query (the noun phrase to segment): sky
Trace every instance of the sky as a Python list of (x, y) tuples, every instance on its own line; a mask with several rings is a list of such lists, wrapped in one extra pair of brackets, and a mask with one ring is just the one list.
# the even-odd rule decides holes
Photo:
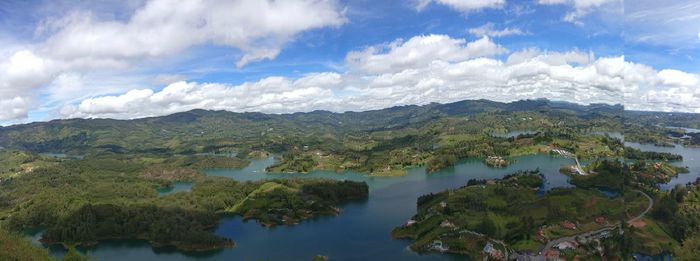
[(369, 110), (411, 104), (445, 103), (468, 99), (486, 99), (503, 102), (539, 98), (586, 104), (596, 103), (623, 104), (626, 109), (700, 113), (700, 30), (700, 2), (692, 0), (405, 0), (401, 1), (339, 0), (188, 0), (178, 1), (160, 0), (80, 1), (58, 0), (0, 0), (0, 125), (5, 125), (65, 118), (108, 118), (127, 119), (163, 115), (195, 109), (282, 113), (327, 110), (336, 112)]

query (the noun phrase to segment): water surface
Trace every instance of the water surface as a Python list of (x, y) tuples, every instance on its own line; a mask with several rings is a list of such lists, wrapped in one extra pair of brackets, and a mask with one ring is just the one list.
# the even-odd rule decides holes
[(162, 196), (178, 192), (182, 192), (183, 191), (188, 192), (192, 190), (193, 182), (179, 181), (178, 182), (174, 182), (172, 186), (170, 187), (164, 188), (159, 190), (159, 196)]
[(662, 189), (670, 189), (679, 184), (683, 185), (696, 180), (700, 175), (700, 148), (694, 147), (687, 147), (677, 144), (671, 147), (656, 146), (652, 144), (643, 144), (631, 142), (625, 142), (625, 146), (647, 151), (666, 152), (676, 154), (683, 156), (683, 160), (671, 163), (675, 165), (688, 167), (690, 173), (680, 174), (672, 179), (669, 183), (663, 184), (659, 187)]
[[(505, 168), (489, 168), (476, 158), (460, 161), (456, 166), (426, 175), (424, 168), (411, 168), (404, 177), (372, 177), (354, 172), (315, 171), (307, 174), (293, 174), (265, 173), (264, 168), (275, 162), (273, 158), (253, 160), (247, 168), (235, 170), (229, 169), (207, 170), (208, 175), (229, 177), (236, 180), (247, 181), (276, 178), (319, 177), (345, 180), (366, 181), (370, 188), (369, 200), (342, 206), (342, 213), (335, 217), (322, 217), (306, 221), (294, 226), (281, 226), (271, 229), (263, 228), (254, 221), (245, 222), (236, 216), (223, 218), (214, 233), (233, 239), (237, 244), (235, 248), (208, 253), (189, 254), (170, 249), (152, 249), (146, 242), (127, 240), (101, 242), (97, 247), (82, 250), (102, 261), (121, 260), (135, 261), (140, 260), (255, 260), (259, 259), (280, 260), (309, 260), (316, 255), (325, 255), (335, 260), (470, 260), (463, 256), (436, 254), (419, 255), (407, 249), (408, 240), (391, 240), (390, 230), (406, 222), (416, 212), (416, 198), (425, 194), (463, 186), (470, 179), (487, 179), (498, 178), (519, 170), (529, 170), (539, 168), (547, 181), (543, 189), (547, 190), (556, 187), (569, 187), (568, 178), (559, 173), (559, 168), (566, 164), (573, 164), (572, 160), (543, 154), (515, 157), (516, 162)], [(50, 251), (59, 257), (63, 253), (62, 249), (53, 247)]]

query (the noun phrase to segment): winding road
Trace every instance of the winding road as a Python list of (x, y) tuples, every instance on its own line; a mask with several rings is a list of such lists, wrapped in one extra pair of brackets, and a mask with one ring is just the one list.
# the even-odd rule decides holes
[(642, 191), (640, 190), (632, 190), (639, 193), (646, 197), (648, 201), (648, 206), (642, 213), (635, 217), (627, 221), (628, 225), (629, 224), (638, 220), (648, 213), (651, 209), (653, 206), (653, 199), (648, 195)]
[[(550, 240), (540, 251), (539, 255), (535, 256), (522, 256), (517, 259), (520, 260), (537, 260), (535, 261), (545, 260), (545, 254), (548, 250), (562, 242), (569, 241), (575, 241), (579, 237), (586, 237), (607, 231), (611, 231), (614, 229), (618, 229), (620, 224), (619, 221), (613, 225), (596, 230), (586, 232), (571, 236), (559, 238), (554, 240)], [(641, 213), (633, 218), (626, 221), (629, 225), (630, 224), (640, 219), (645, 215), (652, 209), (653, 205), (653, 199), (647, 194), (640, 190), (632, 190), (639, 193), (646, 197), (648, 201), (648, 205), (646, 209)]]

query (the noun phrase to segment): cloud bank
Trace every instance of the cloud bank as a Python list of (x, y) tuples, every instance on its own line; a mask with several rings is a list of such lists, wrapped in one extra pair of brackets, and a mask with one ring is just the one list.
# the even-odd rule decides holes
[(597, 57), (593, 54), (576, 50), (568, 52), (548, 52), (531, 48), (510, 53), (506, 59), (497, 59), (507, 50), (486, 37), (469, 42), (464, 39), (457, 39), (442, 35), (422, 35), (381, 45), (368, 47), (348, 54), (346, 60), (348, 71), (343, 73), (327, 72), (309, 74), (297, 79), (271, 77), (238, 85), (230, 85), (219, 83), (175, 82), (158, 91), (147, 89), (133, 90), (120, 95), (98, 97), (84, 100), (78, 104), (66, 106), (61, 110), (61, 117), (95, 117), (128, 118), (160, 115), (200, 108), (235, 111), (256, 111), (272, 113), (307, 111), (322, 109), (340, 112), (376, 109), (399, 105), (457, 101), (467, 99), (487, 99), (506, 102), (529, 98), (544, 97), (555, 100), (563, 100), (585, 104), (596, 103), (623, 104), (632, 109), (645, 109), (650, 104), (661, 110), (684, 109), (700, 113), (700, 76), (675, 70), (656, 70), (648, 66), (625, 61), (623, 56), (611, 57)]
[[(230, 52), (231, 68), (266, 59), (275, 59), (285, 46), (306, 31), (322, 28), (335, 28), (350, 22), (340, 4), (332, 0), (240, 1), (195, 0), (183, 1), (178, 9), (161, 0), (151, 0), (134, 7), (128, 16), (116, 18), (81, 10), (72, 11), (58, 19), (43, 20), (36, 29), (35, 44), (0, 41), (4, 47), (0, 53), (0, 122), (21, 122), (34, 112), (45, 113), (47, 118), (92, 117), (125, 119), (160, 115), (200, 108), (205, 109), (283, 113), (322, 109), (334, 111), (357, 111), (401, 105), (456, 101), (466, 99), (487, 99), (504, 102), (540, 97), (586, 104), (600, 102), (625, 105), (627, 109), (700, 112), (700, 74), (672, 69), (654, 68), (644, 64), (627, 61), (623, 54), (598, 57), (591, 51), (560, 48), (558, 52), (538, 49), (528, 39), (510, 46), (511, 50), (501, 43), (512, 43), (508, 36), (532, 34), (515, 27), (500, 27), (490, 21), (476, 27), (459, 29), (470, 37), (458, 37), (442, 34), (427, 34), (393, 40), (346, 51), (333, 72), (322, 69), (296, 77), (266, 76), (235, 84), (206, 80), (188, 80), (190, 75), (160, 66), (189, 54), (187, 50), (199, 47), (223, 48)], [(588, 14), (618, 1), (612, 0), (538, 0), (539, 5), (561, 5), (571, 9), (563, 19), (576, 22)], [(443, 5), (464, 14), (486, 9), (502, 9), (507, 3), (502, 0), (475, 1), (439, 0), (416, 1), (419, 11), (430, 4)], [(660, 14), (641, 8), (630, 13), (627, 22), (640, 22), (649, 17), (656, 17)], [(676, 17), (684, 21), (695, 19), (692, 13)], [(698, 7), (694, 2), (688, 2), (684, 7)], [(684, 5), (674, 5), (667, 8), (680, 8)], [(692, 30), (683, 29), (683, 36)], [(143, 73), (134, 68), (146, 68)]]
[(63, 74), (79, 74), (101, 70), (126, 70), (138, 63), (163, 57), (171, 57), (195, 46), (210, 45), (229, 47), (237, 51), (236, 66), (241, 67), (251, 62), (276, 58), (283, 46), (301, 32), (319, 28), (340, 26), (346, 22), (343, 12), (334, 0), (301, 0), (267, 1), (250, 0), (234, 1), (214, 0), (202, 1), (192, 0), (180, 1), (176, 4), (166, 0), (153, 0), (136, 9), (126, 20), (99, 20), (93, 12), (75, 11), (58, 19), (50, 19), (43, 21), (36, 31), (37, 36), (45, 40), (36, 44), (20, 44), (0, 51), (0, 104), (12, 110), (0, 110), (0, 121), (26, 117), (28, 105), (32, 103), (32, 92), (42, 86), (49, 84)]

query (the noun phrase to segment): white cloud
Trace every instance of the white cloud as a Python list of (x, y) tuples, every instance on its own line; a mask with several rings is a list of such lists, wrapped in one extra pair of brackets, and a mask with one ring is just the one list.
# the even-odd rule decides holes
[(523, 35), (525, 34), (521, 29), (508, 27), (500, 30), (494, 29), (494, 23), (487, 23), (479, 27), (471, 28), (468, 31), (469, 33), (478, 37), (488, 36), (489, 37), (503, 37), (513, 35)]
[(20, 96), (16, 96), (12, 97), (3, 96), (3, 98), (0, 98), (0, 108), (4, 108), (0, 112), (0, 121), (8, 121), (20, 118), (26, 116), (28, 111), (29, 102), (27, 97)]
[(676, 70), (666, 69), (659, 72), (658, 76), (662, 84), (672, 86), (683, 86), (687, 87), (700, 86), (700, 76), (696, 74), (687, 73), (682, 71)]
[(343, 73), (314, 73), (295, 79), (283, 77), (270, 77), (237, 85), (214, 83), (180, 82), (172, 83), (160, 91), (138, 89), (119, 95), (91, 98), (74, 105), (65, 106), (60, 113), (64, 117), (99, 117), (128, 118), (161, 115), (198, 108), (235, 111), (258, 111), (272, 113), (307, 111), (322, 109), (336, 111), (376, 109), (399, 105), (450, 102), (468, 99), (486, 99), (507, 102), (523, 99), (543, 97), (585, 104), (596, 103), (623, 104), (631, 109), (691, 111), (700, 112), (700, 75), (672, 70), (657, 70), (645, 65), (625, 61), (624, 57), (597, 57), (593, 54), (576, 50), (565, 52), (552, 52), (531, 48), (512, 53), (503, 61), (483, 54), (482, 49), (468, 46), (490, 45), (490, 40), (484, 38), (470, 42), (441, 35), (415, 36), (407, 41), (396, 41), (381, 47), (370, 47), (361, 51), (349, 53), (347, 61), (349, 70)]
[(480, 10), (486, 8), (500, 8), (505, 4), (506, 0), (418, 0), (417, 3), (416, 9), (420, 11), (433, 2), (439, 4), (445, 5), (450, 7), (461, 12), (468, 12)]
[(77, 13), (55, 22), (53, 33), (44, 46), (44, 51), (52, 56), (66, 60), (77, 60), (84, 59), (111, 62), (127, 62), (131, 60), (175, 54), (195, 45), (208, 43), (233, 47), (242, 51), (243, 55), (237, 62), (238, 67), (252, 61), (275, 58), (279, 52), (282, 45), (300, 32), (316, 28), (342, 25), (346, 20), (333, 1), (303, 0), (275, 1), (258, 1), (254, 0), (238, 1), (182, 1), (175, 5), (166, 0), (151, 0), (139, 9), (125, 22), (113, 20), (101, 22), (90, 14)]
[[(73, 99), (82, 98), (86, 95), (104, 95), (107, 89), (122, 91), (125, 86), (101, 88), (97, 91), (86, 89), (95, 85), (76, 81), (85, 75), (92, 75), (107, 71), (112, 73), (127, 72), (140, 64), (153, 59), (173, 57), (194, 46), (209, 44), (228, 47), (240, 51), (236, 63), (239, 68), (251, 62), (276, 58), (283, 46), (301, 32), (318, 28), (340, 26), (346, 22), (343, 12), (334, 0), (296, 0), (274, 1), (243, 0), (237, 1), (209, 0), (185, 0), (175, 4), (167, 0), (151, 0), (134, 9), (126, 20), (106, 19), (104, 15), (98, 16), (90, 12), (72, 12), (60, 18), (43, 21), (36, 30), (37, 39), (46, 39), (41, 43), (24, 46), (4, 46), (4, 50), (0, 51), (0, 102), (6, 110), (0, 114), (0, 121), (25, 118), (33, 96), (43, 87), (49, 86), (53, 90), (45, 90), (55, 103), (60, 98), (64, 102), (70, 102), (70, 98), (58, 91), (72, 90)], [(172, 82), (180, 79), (156, 77), (155, 82)]]
[(445, 35), (426, 35), (413, 37), (407, 41), (399, 40), (383, 45), (369, 47), (363, 50), (351, 52), (346, 56), (346, 62), (355, 69), (367, 73), (382, 73), (399, 71), (411, 68), (423, 67), (437, 60), (451, 62), (469, 59), (479, 57), (488, 57), (508, 52), (505, 48), (495, 43), (485, 36), (473, 42), (468, 42), (464, 39), (455, 39)]
[(328, 86), (337, 84), (340, 76), (332, 73), (309, 75), (295, 81), (281, 77), (269, 77), (253, 83), (247, 83), (236, 86), (214, 83), (176, 82), (169, 85), (159, 92), (155, 92), (149, 89), (133, 90), (121, 95), (98, 97), (84, 100), (78, 104), (63, 107), (60, 113), (67, 117), (98, 117), (129, 118), (160, 115), (200, 108), (219, 110), (244, 111), (259, 111), (276, 113), (294, 111), (306, 111), (338, 104)]
[(602, 7), (608, 4), (615, 3), (621, 3), (621, 0), (538, 0), (538, 3), (542, 5), (561, 5), (563, 4), (572, 6), (574, 10), (566, 14), (563, 18), (564, 21), (570, 22), (582, 25), (581, 18), (587, 15), (594, 10)]
[(536, 48), (528, 48), (513, 53), (508, 57), (507, 62), (509, 64), (514, 64), (521, 63), (528, 60), (536, 60), (544, 62), (550, 65), (563, 65), (567, 64), (580, 65), (587, 65), (594, 61), (595, 61), (595, 55), (591, 52), (587, 53), (576, 50), (565, 52), (544, 52)]
[(157, 74), (151, 81), (151, 82), (157, 85), (165, 85), (176, 82), (181, 81), (187, 80), (187, 76), (179, 74)]
[(624, 62), (622, 58), (595, 59), (592, 55), (573, 51), (566, 53), (544, 52), (534, 49), (513, 53), (506, 63), (488, 56), (505, 51), (486, 37), (470, 42), (441, 35), (415, 36), (407, 41), (396, 41), (381, 47), (370, 47), (361, 51), (349, 53), (347, 61), (350, 70), (342, 74), (334, 73), (323, 73), (311, 74), (295, 80), (282, 77), (272, 77), (235, 86), (215, 83), (176, 82), (157, 92), (146, 89), (138, 89), (121, 95), (100, 97), (87, 99), (75, 105), (66, 106), (61, 112), (64, 117), (104, 117), (127, 118), (160, 115), (199, 108), (239, 111), (258, 111), (276, 113), (324, 109), (334, 111), (377, 109), (396, 105), (421, 104), (483, 98), (499, 101), (511, 101), (527, 98), (546, 97), (584, 103), (597, 102), (620, 103), (624, 83), (619, 70), (610, 69)]

